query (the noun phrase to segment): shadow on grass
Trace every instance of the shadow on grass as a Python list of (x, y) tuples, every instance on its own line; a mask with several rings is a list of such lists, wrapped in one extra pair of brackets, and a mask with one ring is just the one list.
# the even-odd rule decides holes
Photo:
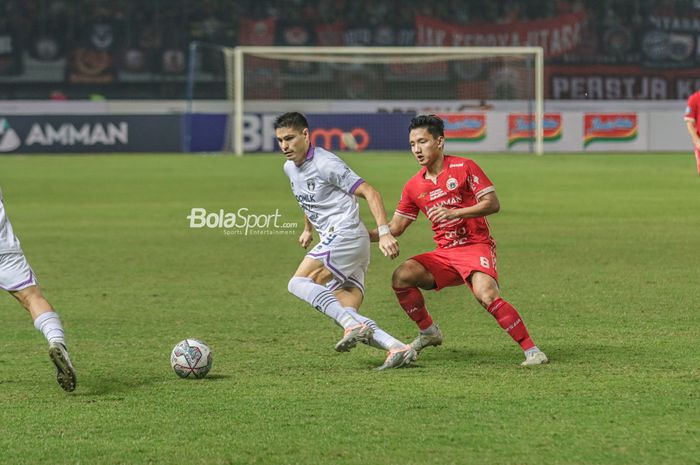
[(92, 375), (86, 374), (82, 375), (78, 372), (78, 381), (76, 391), (72, 394), (77, 397), (107, 396), (108, 395), (116, 396), (142, 387), (151, 385), (159, 381), (159, 379), (143, 377), (144, 378), (124, 378), (123, 375), (115, 374), (111, 376), (107, 373), (96, 375)]
[[(629, 362), (641, 357), (638, 347), (632, 345), (603, 343), (592, 341), (582, 341), (577, 343), (568, 342), (542, 345), (541, 349), (547, 354), (551, 364), (574, 366), (603, 364), (612, 362), (616, 360), (625, 360)], [(457, 363), (486, 366), (498, 366), (519, 365), (524, 359), (520, 351), (510, 348), (489, 348), (473, 347), (467, 348), (459, 347), (453, 348), (439, 347), (425, 349), (415, 363), (416, 367), (428, 368), (431, 364)]]
[(78, 372), (78, 386), (73, 396), (79, 397), (110, 396), (116, 399), (122, 397), (121, 395), (141, 388), (150, 386), (172, 380), (176, 381), (200, 383), (217, 382), (228, 380), (232, 376), (225, 374), (213, 374), (201, 379), (192, 379), (180, 380), (176, 376), (170, 377), (166, 380), (161, 376), (149, 376), (124, 378), (123, 374), (113, 374), (109, 373), (89, 374), (82, 375)]

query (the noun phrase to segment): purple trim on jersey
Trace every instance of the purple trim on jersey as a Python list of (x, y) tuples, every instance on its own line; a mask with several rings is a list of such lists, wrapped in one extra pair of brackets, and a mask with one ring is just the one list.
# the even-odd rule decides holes
[(28, 279), (20, 283), (10, 287), (4, 290), (11, 291), (15, 291), (22, 290), (19, 288), (25, 287), (29, 287), (26, 285), (31, 285), (35, 283), (33, 272), (30, 269), (29, 277)]
[(365, 182), (364, 179), (361, 178), (350, 188), (349, 193), (354, 194), (355, 190), (363, 183)]
[(331, 262), (330, 251), (328, 251), (321, 253), (314, 253), (310, 252), (306, 255), (316, 258), (324, 257), (325, 259), (323, 260), (326, 265), (333, 274), (342, 279), (343, 282), (347, 280), (346, 276), (341, 272), (332, 266)]
[(315, 147), (310, 145), (306, 155), (305, 161), (309, 161), (309, 160), (313, 159), (313, 158), (315, 151)]

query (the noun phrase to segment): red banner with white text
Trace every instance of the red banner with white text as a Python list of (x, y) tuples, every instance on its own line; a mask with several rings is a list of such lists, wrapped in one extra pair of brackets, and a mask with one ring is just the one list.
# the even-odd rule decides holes
[(416, 15), (417, 45), (422, 46), (542, 46), (546, 57), (555, 57), (574, 50), (581, 41), (581, 31), (585, 16), (585, 12), (577, 12), (552, 18), (503, 24), (497, 23), (488, 24), (484, 23), (460, 24), (445, 21), (422, 15)]

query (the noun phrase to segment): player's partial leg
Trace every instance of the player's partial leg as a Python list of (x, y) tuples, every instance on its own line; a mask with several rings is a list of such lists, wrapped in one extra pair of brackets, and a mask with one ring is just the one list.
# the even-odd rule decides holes
[(333, 279), (333, 275), (326, 269), (320, 261), (306, 257), (300, 265), (294, 277), (289, 280), (288, 287), (289, 292), (308, 303), (322, 313), (332, 319), (345, 330), (343, 338), (336, 346), (336, 351), (348, 351), (358, 343), (368, 341), (373, 332), (371, 328), (356, 321), (351, 314), (346, 311), (344, 307), (337, 299), (333, 292), (327, 289), (323, 284)]
[(58, 315), (44, 297), (37, 285), (33, 285), (11, 293), (31, 315), (35, 326), (43, 335), (49, 343), (49, 355), (57, 370), (57, 382), (66, 391), (73, 391), (77, 385), (75, 371), (67, 351), (63, 327)]
[(546, 355), (535, 345), (530, 336), (523, 320), (517, 311), (511, 304), (500, 297), (498, 285), (494, 278), (484, 273), (479, 272), (475, 272), (470, 277), (472, 290), (476, 298), (496, 320), (501, 327), (507, 332), (514, 341), (520, 345), (525, 354), (526, 358), (522, 365), (526, 366), (543, 364), (548, 362)]
[(415, 322), (419, 329), (419, 336), (409, 344), (417, 353), (429, 346), (438, 346), (442, 344), (443, 340), (442, 334), (437, 324), (434, 324), (433, 320), (425, 305), (423, 296), (419, 288), (431, 289), (436, 286), (434, 277), (422, 264), (415, 260), (409, 259), (398, 267), (393, 273), (392, 286), (400, 305), (406, 314)]
[(345, 307), (348, 312), (352, 314), (355, 320), (373, 329), (373, 334), (371, 338), (364, 343), (376, 348), (387, 350), (387, 356), (383, 365), (377, 368), (377, 370), (406, 367), (410, 365), (417, 357), (417, 353), (408, 345), (400, 341), (384, 330), (373, 320), (360, 314), (357, 311), (363, 300), (363, 295), (361, 290), (356, 287), (339, 289), (336, 293), (339, 300)]
[(695, 155), (697, 168), (698, 174), (700, 177), (700, 150), (696, 149), (694, 152)]

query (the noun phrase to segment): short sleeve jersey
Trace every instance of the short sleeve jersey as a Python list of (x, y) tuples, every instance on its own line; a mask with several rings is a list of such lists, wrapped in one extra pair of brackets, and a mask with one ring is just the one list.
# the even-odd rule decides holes
[(2, 192), (0, 189), (0, 254), (9, 253), (22, 253), (19, 240), (15, 235), (5, 212)]
[(359, 206), (354, 191), (365, 181), (346, 165), (344, 161), (334, 154), (322, 148), (311, 146), (307, 154), (306, 159), (301, 166), (297, 166), (291, 161), (286, 161), (284, 165), (284, 172), (289, 177), (294, 196), (316, 230), (321, 234), (334, 232), (347, 237), (355, 237), (367, 235), (367, 230), (359, 217)]
[[(475, 205), (480, 197), (496, 189), (479, 166), (472, 160), (460, 157), (445, 155), (443, 170), (438, 176), (435, 183), (425, 178), (426, 168), (424, 167), (406, 183), (395, 213), (415, 221), (421, 211), (427, 216), (432, 209), (443, 207), (458, 209)], [(432, 224), (434, 239), (438, 248), (446, 249), (479, 243), (494, 244), (486, 218), (459, 218)]]
[[(697, 123), (699, 115), (700, 109), (700, 90), (691, 95), (688, 99), (684, 117), (685, 121), (693, 121)], [(697, 133), (700, 134), (700, 132)]]

